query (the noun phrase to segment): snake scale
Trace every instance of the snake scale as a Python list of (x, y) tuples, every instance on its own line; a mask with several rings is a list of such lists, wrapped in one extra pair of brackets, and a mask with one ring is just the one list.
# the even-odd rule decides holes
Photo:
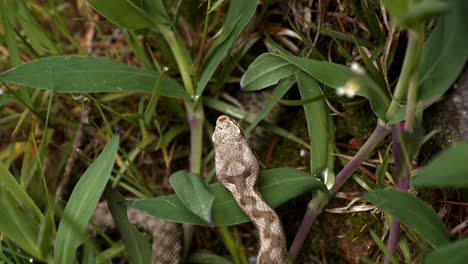
[[(260, 246), (257, 257), (257, 264), (287, 264), (286, 239), (278, 215), (266, 203), (258, 192), (256, 186), (259, 179), (259, 167), (258, 160), (250, 148), (242, 129), (236, 122), (227, 116), (222, 115), (217, 120), (212, 139), (215, 147), (215, 164), (218, 181), (231, 193), (241, 209), (247, 214), (258, 230), (260, 239)], [(152, 263), (168, 264), (173, 263), (181, 263), (182, 249), (182, 231), (180, 225), (159, 219), (141, 212), (133, 208), (127, 208), (127, 214), (130, 222), (140, 228), (145, 230), (153, 235), (153, 250)], [(107, 204), (104, 202), (99, 204), (91, 220), (97, 225), (106, 229), (115, 228)]]

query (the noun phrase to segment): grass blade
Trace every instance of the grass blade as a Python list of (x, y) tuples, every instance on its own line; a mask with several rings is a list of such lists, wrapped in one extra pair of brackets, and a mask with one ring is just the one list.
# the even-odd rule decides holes
[(82, 242), (82, 234), (94, 210), (111, 174), (119, 144), (119, 136), (113, 136), (96, 160), (89, 166), (76, 185), (65, 208), (57, 233), (54, 252), (56, 263), (73, 263), (75, 259), (75, 252), (77, 248)]

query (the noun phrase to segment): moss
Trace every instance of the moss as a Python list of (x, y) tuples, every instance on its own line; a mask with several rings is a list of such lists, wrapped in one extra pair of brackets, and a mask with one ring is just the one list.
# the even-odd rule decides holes
[[(289, 166), (292, 167), (296, 167), (309, 168), (309, 150), (302, 146), (290, 140), (282, 139), (275, 149), (271, 159), (268, 165), (268, 167), (272, 168)], [(308, 135), (307, 126), (304, 113), (300, 107), (300, 111), (290, 111), (281, 116), (281, 120), (277, 123), (284, 124), (282, 127), (291, 133), (308, 142)]]
[(346, 117), (337, 118), (336, 123), (336, 137), (340, 139), (351, 137), (356, 138), (362, 139), (366, 139), (370, 136), (376, 125), (377, 120), (371, 109), (369, 105), (344, 105), (344, 112)]
[(375, 232), (379, 232), (383, 227), (383, 223), (378, 215), (371, 213), (356, 213), (348, 218), (349, 225), (348, 223), (349, 230), (345, 233), (345, 237), (349, 240), (356, 243), (366, 241), (372, 240), (372, 239), (369, 233), (369, 229)]

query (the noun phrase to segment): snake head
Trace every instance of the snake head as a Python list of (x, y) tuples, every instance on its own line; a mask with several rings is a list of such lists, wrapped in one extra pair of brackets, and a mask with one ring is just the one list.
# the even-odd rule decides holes
[(223, 144), (239, 142), (244, 139), (244, 135), (243, 131), (236, 121), (225, 115), (220, 115), (217, 120), (215, 130), (212, 137), (212, 140), (215, 146), (219, 146)]

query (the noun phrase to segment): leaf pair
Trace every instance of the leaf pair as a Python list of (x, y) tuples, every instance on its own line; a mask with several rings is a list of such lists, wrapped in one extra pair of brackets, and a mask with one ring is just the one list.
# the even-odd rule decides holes
[(262, 89), (275, 84), (281, 80), (299, 72), (303, 72), (309, 75), (316, 80), (332, 88), (339, 89), (350, 89), (352, 93), (365, 97), (369, 100), (374, 113), (380, 118), (385, 120), (385, 113), (390, 102), (389, 96), (385, 90), (377, 85), (373, 80), (364, 74), (357, 73), (343, 65), (294, 56), (269, 53), (265, 53), (260, 56), (251, 64), (241, 80), (241, 86), (247, 91), (253, 91)]
[[(198, 186), (202, 184), (192, 178), (198, 175), (191, 174), (184, 172), (178, 172), (172, 177), (176, 176), (172, 183), (176, 191), (179, 190), (177, 195), (171, 195), (148, 199), (132, 200), (127, 200), (126, 204), (160, 218), (181, 223), (188, 223), (202, 225), (225, 226), (238, 224), (250, 221), (248, 217), (239, 207), (229, 192), (219, 183), (208, 185), (208, 191), (212, 196), (206, 194), (204, 189), (200, 190)], [(315, 178), (311, 177), (308, 173), (292, 168), (277, 168), (275, 169), (265, 170), (261, 172), (258, 188), (262, 196), (269, 205), (274, 208), (293, 198), (310, 191), (313, 189), (320, 189), (327, 193), (326, 187), (322, 182)], [(210, 216), (210, 207), (211, 202), (211, 222), (204, 220)], [(190, 192), (196, 192), (191, 195)]]

